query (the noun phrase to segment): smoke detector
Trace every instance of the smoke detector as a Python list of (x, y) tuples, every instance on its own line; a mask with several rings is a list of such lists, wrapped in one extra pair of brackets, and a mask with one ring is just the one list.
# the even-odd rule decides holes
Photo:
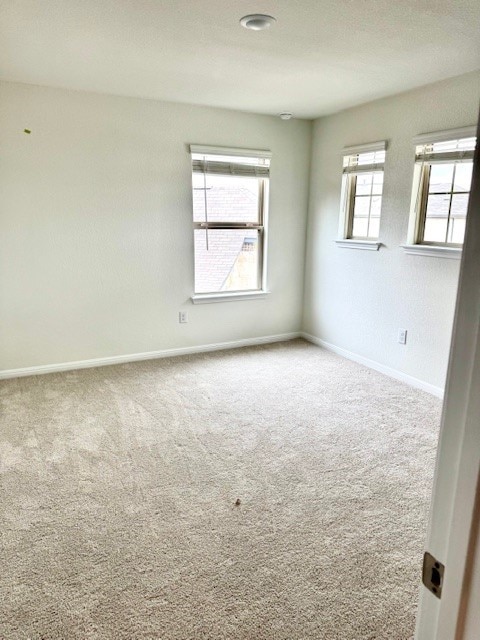
[(279, 117), (283, 120), (289, 120), (291, 119), (293, 114), (290, 112), (283, 112), (279, 114)]
[(252, 30), (257, 31), (263, 30), (271, 27), (277, 20), (273, 17), (268, 15), (262, 14), (251, 14), (243, 17), (240, 21), (240, 23), (244, 28)]

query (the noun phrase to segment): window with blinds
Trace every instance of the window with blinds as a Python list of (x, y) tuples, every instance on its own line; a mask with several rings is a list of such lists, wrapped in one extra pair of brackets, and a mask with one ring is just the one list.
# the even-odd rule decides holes
[(195, 294), (217, 294), (239, 292), (249, 292), (266, 290), (265, 250), (268, 191), (271, 153), (262, 151), (213, 149), (215, 148), (191, 146), (192, 178), (195, 283), (194, 288)]
[(463, 243), (473, 166), (473, 157), (476, 144), (476, 136), (468, 135), (448, 138), (448, 132), (437, 134), (430, 134), (431, 138), (420, 136), (416, 139), (415, 156), (416, 165), (413, 192), (416, 219), (415, 234), (415, 244), (421, 244), (461, 247)]
[(377, 143), (344, 149), (343, 166), (343, 237), (347, 239), (376, 240), (379, 236), (383, 188), (384, 166), (386, 154), (386, 143), (382, 141)]

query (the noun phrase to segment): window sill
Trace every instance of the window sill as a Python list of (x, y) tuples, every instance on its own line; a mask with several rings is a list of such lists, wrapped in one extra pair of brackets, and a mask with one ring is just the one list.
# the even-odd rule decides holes
[(259, 291), (241, 292), (205, 294), (195, 294), (191, 296), (192, 304), (200, 304), (222, 302), (237, 301), (244, 300), (263, 299), (271, 292), (267, 291), (261, 290)]
[(338, 247), (342, 248), (355, 249), (367, 250), (372, 251), (378, 251), (382, 243), (378, 241), (363, 240), (349, 239), (341, 239), (335, 241)]
[(433, 257), (439, 257), (460, 260), (462, 253), (462, 249), (455, 247), (447, 247), (431, 245), (414, 244), (412, 245), (401, 245), (404, 250), (407, 254), (417, 255)]

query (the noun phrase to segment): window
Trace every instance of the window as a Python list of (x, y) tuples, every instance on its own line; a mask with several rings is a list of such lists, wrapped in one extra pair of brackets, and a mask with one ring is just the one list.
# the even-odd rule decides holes
[(383, 187), (384, 167), (386, 151), (385, 141), (344, 150), (343, 165), (343, 195), (341, 231), (342, 237), (347, 239), (368, 240), (376, 240), (379, 236)]
[[(461, 247), (464, 239), (467, 211), (473, 166), (473, 157), (476, 141), (475, 135), (466, 135), (470, 130), (466, 129), (463, 137), (459, 135), (462, 131), (433, 134), (418, 137), (416, 147), (416, 164), (412, 199), (414, 222), (412, 238), (414, 244), (429, 245), (448, 247)], [(456, 134), (458, 137), (449, 137)]]
[(265, 245), (270, 156), (269, 152), (256, 152), (244, 150), (225, 150), (191, 146), (192, 170), (195, 283), (194, 288), (195, 294), (215, 294), (220, 297), (230, 293), (265, 291)]

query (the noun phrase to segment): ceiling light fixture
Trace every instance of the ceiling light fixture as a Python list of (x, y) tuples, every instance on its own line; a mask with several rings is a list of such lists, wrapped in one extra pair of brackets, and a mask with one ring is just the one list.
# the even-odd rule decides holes
[(244, 28), (256, 31), (264, 30), (272, 26), (277, 20), (273, 17), (268, 15), (260, 14), (251, 14), (243, 17), (240, 21), (240, 23)]
[(290, 112), (283, 112), (279, 114), (279, 117), (283, 120), (289, 120), (291, 119), (293, 114)]

